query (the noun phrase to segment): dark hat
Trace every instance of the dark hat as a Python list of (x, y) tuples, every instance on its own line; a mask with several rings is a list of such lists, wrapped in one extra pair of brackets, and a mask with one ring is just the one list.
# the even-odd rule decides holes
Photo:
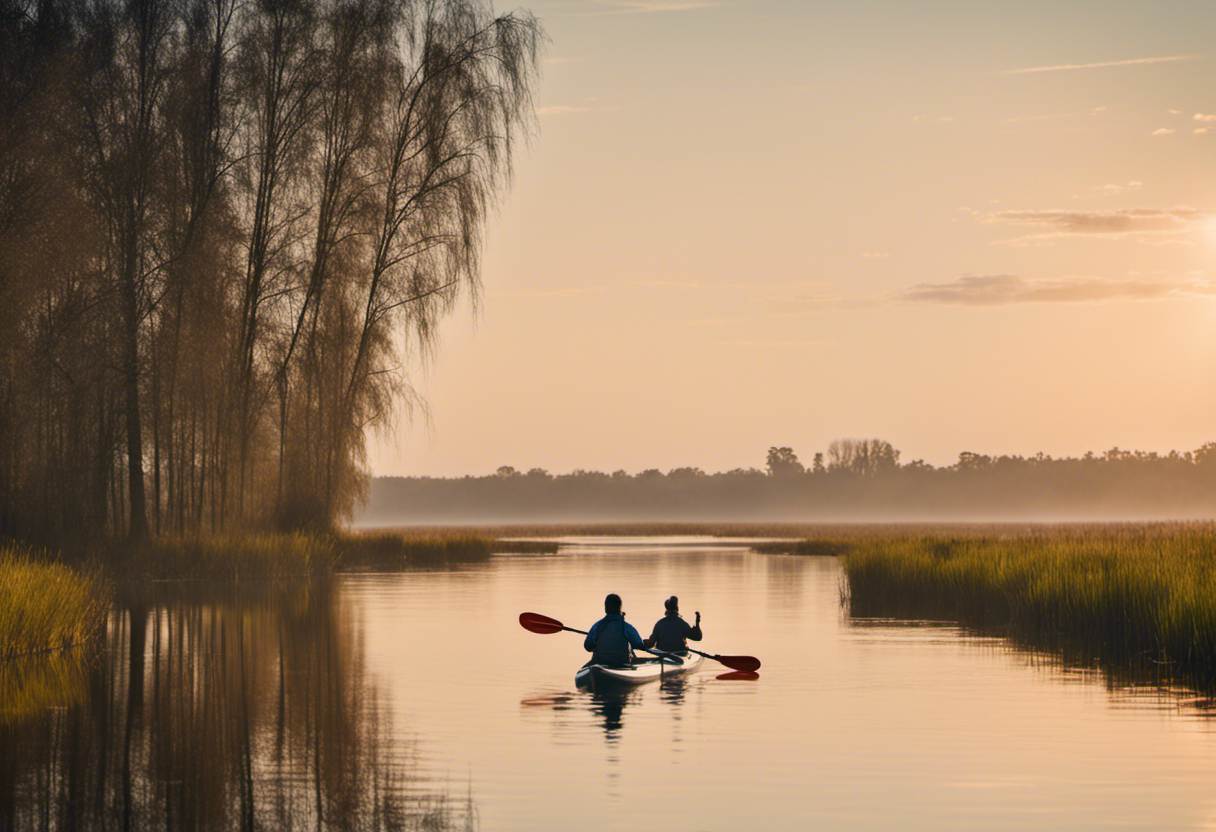
[(679, 598), (672, 594), (664, 603), (666, 610), (673, 612), (678, 611)]
[(607, 612), (619, 612), (622, 607), (622, 600), (620, 596), (614, 593), (611, 593), (606, 596), (604, 603), (606, 613)]

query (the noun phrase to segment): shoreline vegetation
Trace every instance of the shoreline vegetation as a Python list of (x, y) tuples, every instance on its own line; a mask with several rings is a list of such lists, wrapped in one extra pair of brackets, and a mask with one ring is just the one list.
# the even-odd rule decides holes
[(851, 533), (755, 546), (755, 551), (808, 555), (845, 554), (843, 594), (851, 616), (952, 621), (972, 630), (1004, 635), (1020, 646), (1051, 652), (1071, 664), (1100, 667), (1110, 679), (1151, 684), (1180, 684), (1207, 691), (1216, 685), (1216, 523), (1157, 523), (930, 529), (859, 527)]
[(100, 579), (72, 568), (52, 558), (49, 553), (17, 545), (0, 546), (0, 661), (22, 659), (91, 646), (102, 633), (109, 604), (109, 590)]
[(116, 590), (124, 597), (151, 583), (205, 582), (260, 585), (317, 578), (340, 572), (432, 568), (485, 561), (497, 553), (538, 554), (557, 552), (558, 544), (550, 541), (505, 540), (471, 530), (317, 533), (232, 534), (194, 539), (165, 539), (134, 544), (107, 542), (96, 548), (59, 551), (0, 542), (0, 663), (93, 647), (101, 633)]

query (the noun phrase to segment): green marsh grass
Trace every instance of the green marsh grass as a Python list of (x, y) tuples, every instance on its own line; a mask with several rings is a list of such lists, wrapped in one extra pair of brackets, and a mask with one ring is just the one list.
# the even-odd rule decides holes
[(1110, 665), (1144, 665), (1160, 677), (1210, 687), (1216, 683), (1216, 526), (1208, 524), (1155, 524), (1151, 525), (1046, 527), (1018, 533), (975, 535), (929, 534), (899, 537), (877, 537), (856, 543), (844, 563), (851, 614), (860, 616), (954, 619), (967, 626), (1002, 629), (1019, 641)]
[(0, 546), (0, 660), (43, 654), (90, 644), (102, 633), (108, 605), (108, 593), (99, 581), (50, 558), (46, 553), (15, 545)]

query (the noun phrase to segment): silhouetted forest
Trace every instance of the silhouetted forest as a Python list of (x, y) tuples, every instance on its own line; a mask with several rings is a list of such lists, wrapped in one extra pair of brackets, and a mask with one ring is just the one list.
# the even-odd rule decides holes
[(901, 465), (899, 451), (883, 440), (839, 440), (805, 466), (791, 447), (770, 448), (764, 469), (750, 468), (709, 474), (697, 468), (609, 473), (579, 470), (557, 476), (538, 468), (522, 472), (506, 465), (490, 476), (455, 478), (377, 478), (357, 522), (365, 524), (483, 523), (657, 520), (683, 521), (932, 520), (1211, 518), (1216, 512), (1216, 442), (1193, 451), (1162, 454), (1115, 449), (1082, 457), (994, 456), (963, 452), (954, 465), (936, 467), (917, 460)]
[(480, 238), (487, 207), (509, 172), (513, 142), (529, 119), (541, 28), (529, 13), (498, 14), (480, 0), (0, 0), (0, 536), (175, 533), (249, 526), (327, 526), (347, 516), (365, 490), (364, 434), (390, 417), (394, 398), (408, 391), (398, 370), (404, 350), (428, 345), (437, 319), (460, 294), (478, 289)]

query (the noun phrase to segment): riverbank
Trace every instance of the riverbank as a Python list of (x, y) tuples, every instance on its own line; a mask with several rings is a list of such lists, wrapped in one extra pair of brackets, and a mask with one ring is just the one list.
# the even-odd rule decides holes
[(1126, 669), (1130, 676), (1216, 687), (1216, 527), (1211, 524), (1158, 524), (1143, 526), (1048, 527), (1018, 534), (966, 537), (937, 534), (900, 538), (881, 537), (852, 543), (844, 564), (850, 610), (854, 616), (948, 619), (976, 628), (997, 628), (1027, 646), (1056, 651), (1087, 664), (1096, 660), (1108, 670)]
[(553, 553), (559, 545), (548, 541), (512, 541), (468, 530), (431, 530), (366, 533), (247, 533), (198, 538), (168, 538), (133, 545), (115, 541), (61, 552), (13, 543), (0, 545), (0, 660), (57, 652), (70, 647), (88, 648), (102, 629), (115, 587), (123, 595), (137, 594), (146, 583), (209, 582), (258, 586), (319, 577), (341, 571), (429, 568), (484, 561), (496, 553)]
[(259, 581), (309, 577), (350, 570), (412, 568), (482, 561), (497, 553), (556, 553), (559, 543), (546, 540), (512, 540), (475, 529), (443, 529), (313, 533), (235, 533), (201, 537), (165, 538), (134, 544), (114, 540), (65, 550), (35, 549), (14, 544), (0, 552), (21, 552), (20, 560), (35, 565), (55, 565), (75, 574), (96, 573), (118, 583), (184, 580)]

